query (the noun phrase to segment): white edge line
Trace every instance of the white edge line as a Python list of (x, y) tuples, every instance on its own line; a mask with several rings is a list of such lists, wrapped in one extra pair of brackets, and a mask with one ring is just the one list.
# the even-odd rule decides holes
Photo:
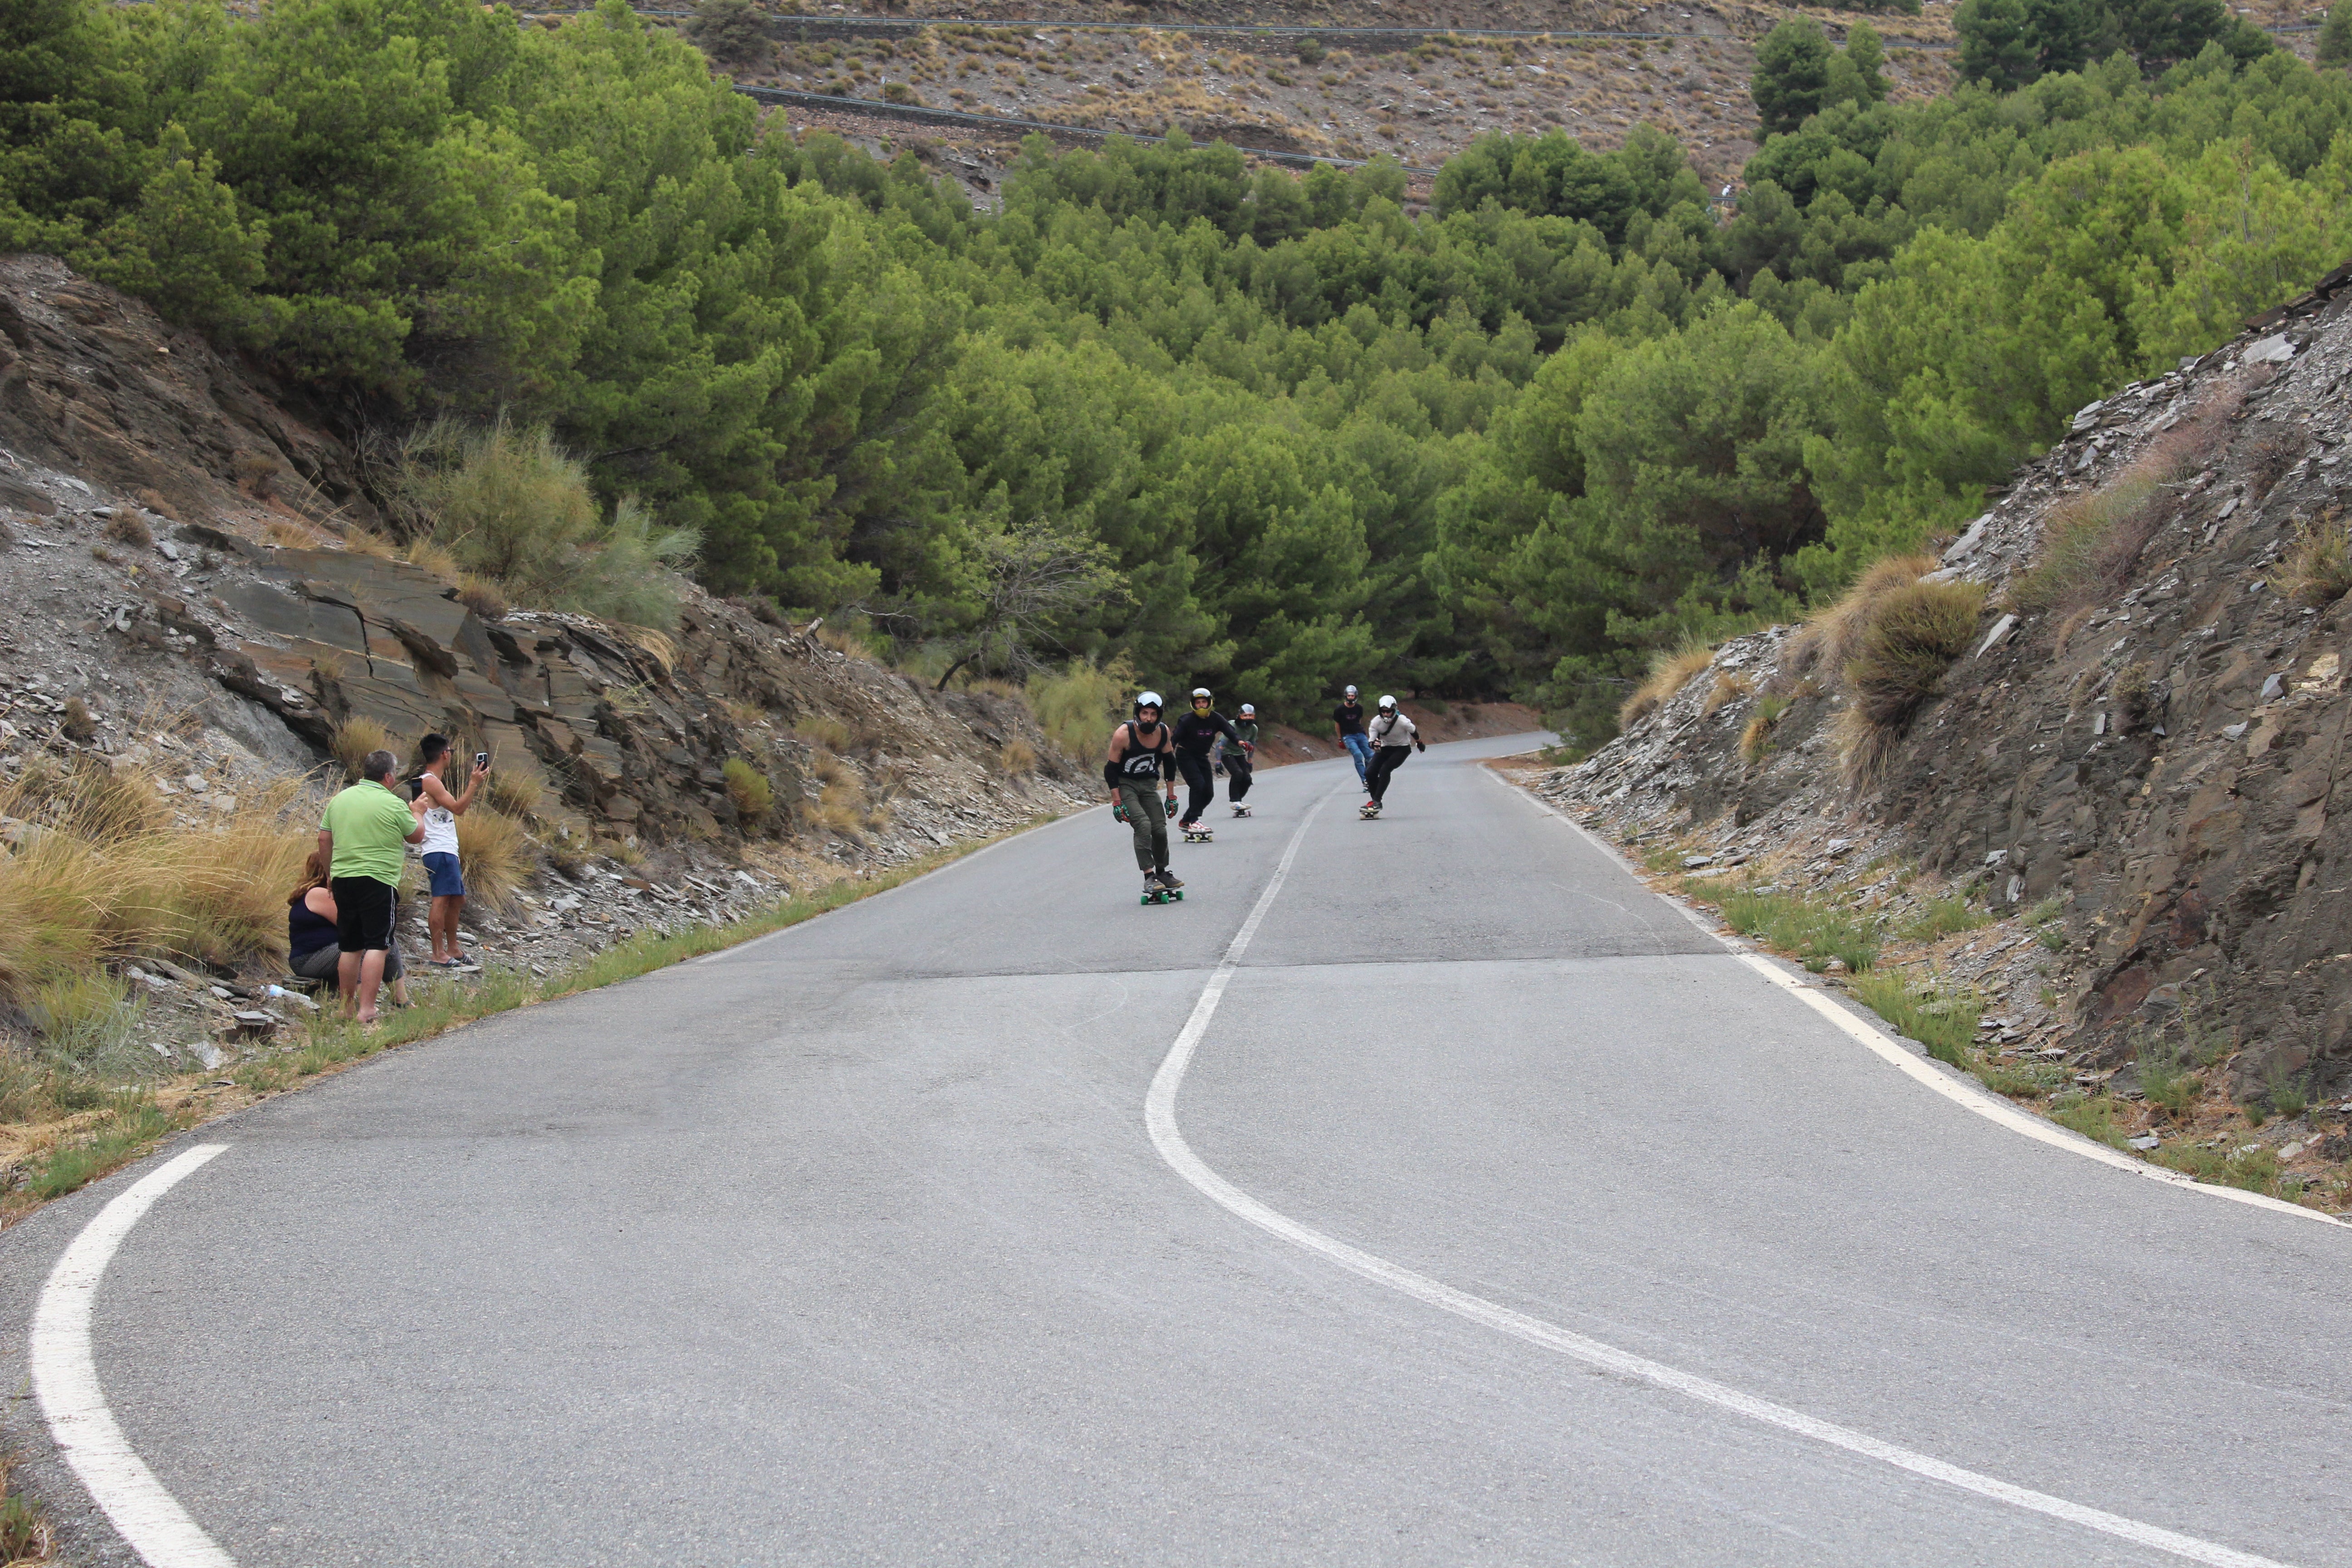
[(27, 1351), (33, 1385), (55, 1443), (96, 1503), (149, 1568), (235, 1568), (234, 1560), (205, 1534), (133, 1450), (106, 1404), (95, 1367), (91, 1341), (92, 1310), (100, 1278), (123, 1239), (152, 1205), (177, 1184), (227, 1150), (228, 1144), (196, 1145), (153, 1171), (107, 1204), (66, 1248), (50, 1272), (37, 1303)]
[(1527, 789), (1496, 778), (1496, 784), (1556, 818), (1624, 870), (1642, 886), (1773, 984), (1796, 996), (1853, 1039), (1908, 1076), (1961, 1107), (2036, 1142), (2162, 1184), (2343, 1228), (2345, 1222), (2318, 1210), (2247, 1190), (2199, 1182), (2186, 1174), (2135, 1158), (2022, 1110), (1970, 1078), (1905, 1049), (1894, 1037), (1840, 1004), (1820, 988), (1803, 983), (1773, 960), (1727, 938), (1691, 905), (1650, 888), (1616, 849), (1567, 814)]
[(1319, 799), (1297, 827), (1270, 880), (1230, 944), (1150, 1082), (1144, 1116), (1150, 1138), (1164, 1161), (1190, 1184), (1234, 1215), (1267, 1233), (1364, 1278), (1434, 1307), (1609, 1373), (1632, 1378), (1782, 1430), (1986, 1498), (2214, 1568), (2287, 1568), (2278, 1562), (2000, 1480), (1637, 1355), (1451, 1287), (1334, 1238), (1282, 1215), (1223, 1178), (1194, 1154), (1175, 1120), (1178, 1090), (1239, 961), (1282, 887), (1312, 822), (1337, 790)]

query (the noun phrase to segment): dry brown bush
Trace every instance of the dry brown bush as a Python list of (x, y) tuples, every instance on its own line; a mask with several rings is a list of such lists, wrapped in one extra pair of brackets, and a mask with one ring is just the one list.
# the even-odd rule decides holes
[(2348, 532), (2340, 509), (2332, 509), (2318, 518), (2305, 521), (2282, 566), (2281, 580), (2284, 590), (2300, 603), (2318, 608), (2332, 604), (2352, 590), (2352, 532)]
[(1689, 642), (1673, 650), (1661, 652), (1654, 658), (1648, 676), (1621, 705), (1618, 716), (1620, 727), (1629, 727), (1672, 699), (1709, 666), (1714, 650), (1704, 643)]
[(1747, 695), (1753, 689), (1754, 682), (1749, 677), (1727, 671), (1720, 672), (1702, 703), (1699, 715), (1702, 720), (1710, 718), (1724, 706)]
[(1834, 680), (1859, 651), (1880, 600), (1889, 595), (1906, 588), (1940, 564), (1933, 555), (1916, 554), (1885, 558), (1868, 567), (1838, 601), (1809, 620), (1789, 640), (1782, 668), (1788, 676), (1800, 679), (1814, 676)]
[(351, 779), (359, 780), (363, 759), (371, 752), (379, 750), (389, 751), (399, 756), (402, 750), (389, 730), (379, 721), (363, 715), (354, 715), (335, 727), (331, 742), (332, 753), (345, 768)]
[(1882, 774), (1885, 761), (1914, 713), (1940, 691), (1943, 676), (1970, 645), (1984, 602), (1984, 588), (1973, 583), (1916, 581), (1876, 599), (1854, 656), (1842, 672), (1850, 700), (1840, 716), (1838, 737), (1842, 766), (1849, 785), (1866, 788)]
[(468, 900), (501, 914), (515, 908), (516, 897), (538, 865), (539, 847), (520, 818), (478, 803), (457, 818), (459, 864)]

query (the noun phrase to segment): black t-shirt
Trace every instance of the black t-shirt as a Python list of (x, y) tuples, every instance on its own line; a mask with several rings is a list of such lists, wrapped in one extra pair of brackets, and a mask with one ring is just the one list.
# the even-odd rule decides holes
[(1205, 757), (1219, 733), (1233, 737), (1237, 746), (1240, 739), (1234, 731), (1230, 722), (1221, 714), (1213, 710), (1206, 714), (1187, 713), (1177, 720), (1173, 727), (1176, 746)]
[(1334, 710), (1333, 718), (1342, 735), (1364, 733), (1364, 710), (1360, 702), (1344, 702)]

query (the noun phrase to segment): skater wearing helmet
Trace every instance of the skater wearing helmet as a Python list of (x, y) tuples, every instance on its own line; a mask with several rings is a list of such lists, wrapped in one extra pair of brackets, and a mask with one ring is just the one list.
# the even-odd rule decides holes
[[(1135, 700), (1133, 719), (1114, 731), (1103, 772), (1117, 818), (1130, 826), (1138, 866), (1143, 873), (1145, 900), (1161, 900), (1184, 885), (1169, 871), (1170, 845), (1166, 824), (1174, 808), (1175, 750), (1170, 728), (1160, 722), (1162, 705), (1160, 694), (1147, 690)], [(1164, 812), (1158, 787), (1164, 781), (1168, 794)]]
[(1375, 751), (1366, 781), (1370, 796), (1360, 813), (1367, 817), (1377, 816), (1383, 805), (1385, 792), (1391, 773), (1414, 751), (1426, 750), (1412, 721), (1399, 710), (1395, 698), (1384, 695), (1379, 699), (1377, 714), (1369, 726), (1369, 739)]
[(1369, 785), (1368, 771), (1371, 757), (1371, 745), (1365, 734), (1365, 716), (1357, 687), (1351, 684), (1346, 687), (1342, 701), (1333, 712), (1335, 734), (1352, 758), (1360, 781)]
[(1244, 703), (1232, 725), (1234, 741), (1220, 740), (1219, 743), (1228, 777), (1228, 798), (1234, 816), (1248, 816), (1252, 809), (1242, 803), (1253, 783), (1255, 742), (1259, 730), (1254, 705)]
[(1177, 763), (1188, 784), (1188, 799), (1180, 828), (1191, 841), (1208, 841), (1209, 831), (1199, 825), (1215, 795), (1209, 753), (1221, 736), (1232, 739), (1237, 748), (1240, 741), (1228, 719), (1213, 710), (1212, 694), (1205, 689), (1195, 689), (1191, 694), (1192, 711), (1177, 721), (1173, 727)]

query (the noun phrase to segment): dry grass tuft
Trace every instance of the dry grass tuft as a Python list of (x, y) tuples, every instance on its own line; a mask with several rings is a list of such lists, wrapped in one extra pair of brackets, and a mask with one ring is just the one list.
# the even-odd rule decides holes
[(347, 552), (388, 561), (397, 559), (397, 554), (392, 543), (356, 522), (345, 524), (341, 534), (341, 542)]
[(2032, 568), (2013, 580), (2008, 591), (2008, 605), (2021, 613), (2076, 609), (2109, 597), (2162, 519), (2163, 482), (2151, 468), (2135, 465), (2099, 490), (2053, 507), (2042, 522), (2041, 547)]
[(864, 785), (856, 771), (831, 752), (819, 750), (812, 764), (811, 773), (822, 784), (822, 793), (809, 817), (815, 825), (862, 845), (866, 840), (869, 816)]
[(2218, 403), (2158, 439), (2108, 483), (2088, 496), (2074, 498), (2053, 508), (2043, 520), (2041, 547), (2032, 568), (2013, 580), (2007, 594), (2007, 606), (2021, 613), (2075, 610), (2106, 601), (2121, 589), (2147, 542), (2170, 514), (2168, 488), (2212, 462), (2225, 437), (2231, 406)]
[(773, 791), (770, 781), (747, 761), (740, 758), (729, 758), (723, 767), (727, 793), (740, 817), (748, 825), (764, 820), (773, 805)]
[(457, 599), (478, 618), (487, 621), (503, 620), (510, 606), (495, 584), (470, 574), (461, 574), (457, 581)]
[(1717, 679), (1702, 701), (1699, 717), (1704, 721), (1710, 718), (1727, 704), (1745, 697), (1754, 689), (1754, 680), (1747, 676), (1727, 671), (1718, 673)]
[(1879, 596), (1862, 636), (1859, 649), (1843, 672), (1852, 700), (1840, 716), (1839, 748), (1846, 782), (1857, 789), (1874, 783), (1913, 714), (1940, 691), (1943, 676), (1969, 646), (1984, 603), (1983, 587), (1971, 583), (1918, 581)]
[(0, 793), (0, 812), (28, 824), (15, 852), (0, 862), (0, 992), (22, 999), (41, 986), (109, 961), (152, 951), (226, 966), (284, 949), (284, 899), (313, 839), (316, 805), (294, 780), (247, 799), (236, 812), (215, 822), (176, 823), (153, 796), (151, 784), (123, 773), (87, 767), (61, 777), (27, 774)]
[(308, 525), (286, 519), (272, 519), (264, 525), (262, 531), (265, 542), (283, 548), (308, 550), (321, 548), (328, 541), (328, 537)]
[(851, 629), (833, 626), (821, 626), (815, 633), (818, 642), (834, 650), (867, 662), (879, 664), (885, 662), (862, 637)]
[(542, 815), (546, 807), (546, 790), (541, 779), (533, 773), (520, 770), (493, 769), (485, 784), (484, 797), (491, 807), (511, 817), (528, 819)]
[(537, 866), (540, 848), (520, 818), (478, 804), (457, 819), (460, 868), (469, 901), (503, 914), (515, 908), (515, 898)]
[(1857, 656), (1879, 600), (1911, 584), (1941, 564), (1933, 555), (1916, 554), (1885, 558), (1871, 565), (1834, 605), (1812, 617), (1790, 637), (1783, 665), (1789, 675), (1799, 678), (1818, 674), (1832, 679)]
[(378, 721), (361, 715), (350, 718), (336, 727), (331, 741), (332, 752), (353, 782), (359, 779), (363, 760), (371, 752), (381, 750), (400, 753), (400, 749), (390, 731)]
[(1629, 727), (1671, 700), (1709, 666), (1714, 650), (1704, 643), (1689, 642), (1671, 651), (1664, 651), (1654, 657), (1647, 678), (1620, 707), (1618, 717), (1621, 727)]
[(1744, 763), (1751, 767), (1760, 762), (1769, 750), (1773, 731), (1792, 702), (1791, 698), (1768, 691), (1759, 701), (1756, 710), (1742, 731), (1738, 744), (1738, 751)]
[(827, 751), (837, 751), (848, 747), (852, 741), (852, 731), (845, 722), (828, 715), (808, 715), (795, 721), (786, 731), (789, 735), (813, 746)]
[(1035, 772), (1038, 763), (1038, 755), (1034, 748), (1024, 740), (1015, 738), (1006, 742), (998, 752), (998, 763), (1003, 773), (1009, 776), (1025, 775)]
[(412, 541), (400, 553), (403, 559), (445, 582), (454, 584), (464, 574), (455, 556), (449, 550), (428, 538)]
[(152, 533), (143, 520), (134, 512), (119, 508), (106, 524), (103, 532), (107, 539), (129, 547), (142, 549), (152, 548), (154, 542)]
[(2340, 509), (2332, 509), (2318, 519), (2305, 520), (2281, 568), (2282, 588), (2298, 602), (2316, 608), (2331, 605), (2352, 591), (2352, 530), (2348, 531)]

